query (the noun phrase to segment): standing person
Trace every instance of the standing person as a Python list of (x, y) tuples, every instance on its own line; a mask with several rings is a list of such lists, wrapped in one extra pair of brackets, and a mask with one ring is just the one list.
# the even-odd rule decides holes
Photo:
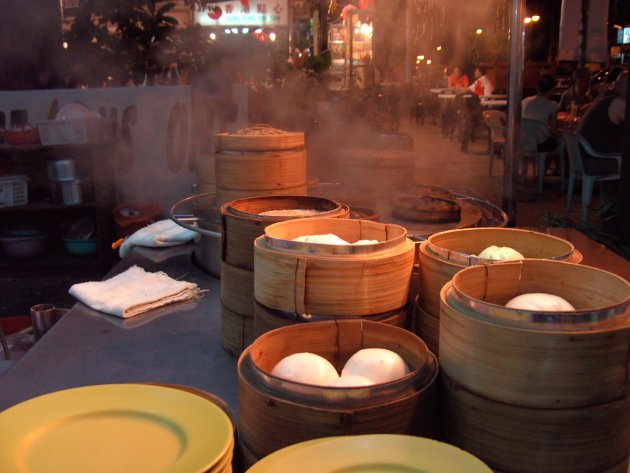
[(472, 92), (478, 96), (487, 96), (492, 95), (495, 89), (493, 82), (488, 78), (486, 74), (487, 70), (485, 66), (477, 66), (474, 71), (474, 81), (469, 88)]
[(572, 105), (580, 109), (594, 100), (596, 93), (590, 88), (591, 76), (591, 72), (586, 68), (580, 68), (573, 73), (573, 85), (562, 93), (559, 104), (559, 111), (566, 112), (570, 112)]
[(556, 136), (557, 128), (557, 123), (556, 119), (558, 108), (558, 104), (554, 101), (551, 98), (556, 82), (555, 78), (550, 74), (545, 73), (540, 76), (537, 82), (537, 94), (522, 100), (522, 118), (527, 119), (531, 119), (539, 121), (546, 125), (546, 133), (538, 135), (538, 151), (549, 152), (555, 150), (558, 144)]
[(455, 66), (452, 71), (451, 75), (448, 76), (447, 83), (447, 87), (450, 89), (463, 89), (467, 88), (469, 84), (469, 80), (467, 75), (462, 73), (462, 71), (459, 66)]

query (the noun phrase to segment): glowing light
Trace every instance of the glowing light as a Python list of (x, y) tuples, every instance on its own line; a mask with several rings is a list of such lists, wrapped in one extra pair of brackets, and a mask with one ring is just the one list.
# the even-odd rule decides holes
[(209, 38), (214, 41), (215, 39), (216, 41), (216, 33), (212, 32), (211, 34), (210, 32)]
[(231, 30), (227, 28), (223, 31), (225, 31), (225, 34), (231, 34)]
[(527, 18), (523, 18), (525, 19), (523, 20), (525, 24), (530, 24), (532, 22), (532, 18), (528, 17), (525, 17)]
[(433, 61), (429, 59), (426, 61), (427, 65), (430, 65), (432, 62)]
[(479, 27), (476, 31), (477, 36), (478, 35), (481, 35), (483, 32), (484, 31), (480, 28)]
[(416, 64), (420, 64), (420, 60), (418, 58), (416, 61)]
[(362, 34), (365, 35), (371, 35), (373, 31), (373, 29), (372, 25), (367, 23), (362, 23), (359, 29)]
[(262, 28), (258, 28), (253, 32), (256, 34), (261, 34), (263, 32)]
[(425, 56), (423, 55), (419, 55), (416, 57), (418, 58), (416, 59), (421, 61), (425, 59)]
[(62, 46), (65, 50), (66, 49), (68, 48), (68, 44), (65, 40), (62, 44)]
[(436, 51), (441, 51), (442, 50), (442, 46), (437, 46), (436, 49)]
[(271, 32), (269, 35), (269, 37), (270, 41), (274, 42), (276, 40), (276, 36), (275, 32)]
[(246, 28), (242, 28), (241, 32), (243, 33), (241, 34), (248, 34), (249, 32), (249, 28), (245, 27)]
[(231, 32), (234, 34), (238, 34), (238, 28), (231, 28)]
[(540, 20), (540, 16), (538, 15), (533, 15), (532, 17), (532, 21), (534, 22), (538, 22)]
[(355, 28), (354, 31), (355, 34), (359, 34), (360, 33), (360, 29), (359, 28)]

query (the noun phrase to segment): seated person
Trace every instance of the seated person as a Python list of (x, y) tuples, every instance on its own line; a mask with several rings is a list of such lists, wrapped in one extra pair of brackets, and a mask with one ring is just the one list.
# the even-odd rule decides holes
[(475, 69), (474, 74), (475, 80), (469, 88), (472, 92), (478, 96), (488, 96), (493, 94), (495, 88), (493, 82), (488, 78), (486, 74), (487, 70), (484, 66), (479, 66)]
[(591, 76), (591, 72), (586, 68), (580, 68), (574, 72), (573, 77), (574, 80), (573, 85), (562, 93), (559, 103), (559, 111), (566, 112), (570, 112), (572, 103), (573, 103), (580, 109), (594, 100), (596, 93), (590, 88)]
[(469, 84), (469, 80), (467, 75), (462, 73), (461, 69), (457, 65), (453, 69), (452, 74), (448, 76), (447, 83), (447, 87), (450, 89), (463, 89), (467, 88)]
[(556, 149), (558, 143), (555, 135), (557, 131), (557, 124), (556, 117), (558, 109), (558, 104), (554, 101), (551, 98), (556, 82), (555, 78), (551, 75), (545, 73), (540, 76), (537, 82), (537, 94), (522, 100), (522, 118), (537, 120), (547, 125), (547, 133), (538, 137), (538, 151), (543, 151), (548, 152)]
[[(624, 128), (628, 73), (624, 72), (616, 79), (612, 90), (599, 97), (589, 108), (581, 119), (576, 132), (584, 137), (596, 151), (603, 153), (621, 153)], [(585, 172), (589, 174), (607, 174), (619, 172), (619, 168), (615, 160), (591, 158), (584, 156), (583, 163)]]

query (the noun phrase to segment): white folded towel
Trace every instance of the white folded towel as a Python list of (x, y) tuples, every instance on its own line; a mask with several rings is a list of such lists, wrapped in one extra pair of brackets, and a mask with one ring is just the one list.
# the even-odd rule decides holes
[(194, 239), (195, 235), (194, 231), (184, 228), (172, 221), (167, 219), (153, 223), (137, 231), (127, 238), (122, 244), (119, 249), (119, 254), (122, 259), (130, 250), (134, 246), (157, 247), (165, 247), (183, 244)]
[(94, 282), (87, 282), (75, 284), (69, 289), (69, 293), (88, 306), (96, 310), (120, 317), (125, 318), (131, 317), (155, 308), (175, 302), (191, 299), (200, 291), (196, 284), (184, 281), (176, 281), (163, 272), (151, 273), (137, 266), (133, 266), (125, 271), (107, 280)]

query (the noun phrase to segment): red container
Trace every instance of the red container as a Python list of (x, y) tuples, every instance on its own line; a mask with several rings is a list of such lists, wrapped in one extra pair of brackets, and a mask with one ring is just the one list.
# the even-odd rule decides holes
[(162, 219), (162, 209), (158, 205), (149, 204), (122, 203), (115, 207), (112, 211), (116, 229), (117, 236), (120, 238), (131, 235), (140, 229), (150, 224)]

